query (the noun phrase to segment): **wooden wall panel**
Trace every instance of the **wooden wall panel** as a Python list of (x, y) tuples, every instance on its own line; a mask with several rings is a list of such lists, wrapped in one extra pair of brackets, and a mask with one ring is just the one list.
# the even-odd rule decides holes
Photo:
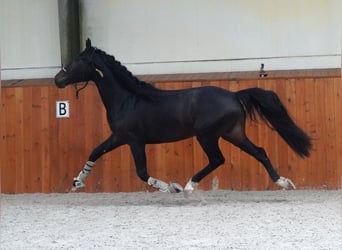
[[(80, 97), (76, 101), (73, 87), (59, 89), (49, 83), (39, 85), (2, 87), (1, 94), (2, 107), (1, 114), (1, 143), (0, 147), (1, 189), (2, 193), (66, 192), (70, 190), (73, 178), (83, 166), (92, 150), (111, 134), (106, 119), (106, 115), (95, 85), (91, 84), (80, 93)], [(341, 187), (342, 146), (341, 82), (339, 77), (303, 77), (287, 78), (214, 80), (167, 82), (156, 82), (155, 85), (164, 89), (178, 89), (211, 85), (218, 86), (233, 91), (253, 87), (259, 87), (275, 91), (297, 123), (314, 139), (312, 156), (307, 159), (301, 159), (289, 148), (277, 134), (260, 121), (246, 124), (247, 134), (254, 143), (265, 148), (273, 164), (281, 175), (291, 178), (299, 189), (335, 189)], [(199, 188), (204, 189), (260, 190), (279, 189), (270, 180), (262, 165), (253, 158), (225, 141), (220, 140), (220, 145), (226, 160), (225, 164), (201, 181)], [(191, 176), (207, 164), (207, 158), (195, 138), (172, 143), (146, 146), (149, 171), (151, 175), (166, 181), (175, 181), (184, 185)], [(87, 182), (85, 192), (123, 192), (153, 190), (137, 177), (133, 160), (128, 146), (123, 146), (99, 158)], [(70, 118), (56, 119), (55, 104), (57, 100), (68, 100), (70, 105)]]

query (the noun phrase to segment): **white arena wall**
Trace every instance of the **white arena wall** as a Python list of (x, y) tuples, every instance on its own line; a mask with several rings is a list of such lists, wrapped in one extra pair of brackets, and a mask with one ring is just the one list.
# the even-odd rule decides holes
[(59, 37), (57, 0), (28, 0), (24, 1), (16, 0), (1, 0), (0, 4), (1, 46), (1, 72), (2, 80), (11, 79), (42, 78), (47, 77), (51, 77), (57, 72), (60, 67), (60, 60)]
[[(238, 1), (228, 0), (163, 0), (148, 0), (144, 1), (134, 0), (80, 0), (81, 41), (90, 36), (94, 45), (113, 55), (136, 74), (191, 73), (207, 72), (252, 71), (258, 70), (263, 62), (266, 70), (327, 68), (339, 68), (341, 64), (341, 18), (342, 0), (306, 0), (296, 1), (274, 0), (242, 0)], [(1, 79), (19, 79), (53, 77), (61, 66), (60, 59), (58, 16), (58, 0), (2, 0), (0, 4), (1, 12)]]

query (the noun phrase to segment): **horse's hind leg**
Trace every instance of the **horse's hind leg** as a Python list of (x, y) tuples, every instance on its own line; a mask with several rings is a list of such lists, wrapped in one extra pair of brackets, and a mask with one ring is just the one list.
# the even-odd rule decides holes
[(197, 136), (197, 138), (201, 146), (207, 155), (208, 156), (209, 164), (191, 178), (186, 185), (184, 189), (185, 193), (191, 193), (200, 181), (219, 166), (223, 164), (225, 160), (219, 148), (218, 143), (219, 137), (211, 135), (207, 135), (203, 136)]
[(264, 149), (253, 144), (246, 136), (244, 132), (240, 130), (239, 133), (231, 133), (227, 135), (223, 136), (224, 139), (232, 143), (247, 153), (251, 155), (255, 158), (260, 162), (262, 163), (269, 175), (273, 182), (274, 182), (278, 185), (286, 189), (294, 189), (296, 188), (292, 181), (286, 178), (282, 177), (280, 177), (272, 165)]

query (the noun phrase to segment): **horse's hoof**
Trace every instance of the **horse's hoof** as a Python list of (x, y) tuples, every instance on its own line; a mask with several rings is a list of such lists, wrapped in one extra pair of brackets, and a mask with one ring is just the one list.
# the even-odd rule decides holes
[(191, 195), (195, 189), (195, 187), (199, 184), (195, 182), (194, 182), (190, 179), (187, 183), (184, 189), (184, 195), (185, 197), (189, 197), (190, 193)]
[(73, 183), (72, 191), (75, 191), (81, 188), (84, 188), (85, 186), (85, 185), (82, 181), (77, 178), (74, 178)]
[(295, 190), (296, 188), (296, 187), (293, 182), (289, 179), (288, 178), (280, 177), (276, 182), (276, 184), (283, 188), (283, 189), (290, 190)]
[(171, 193), (176, 193), (183, 192), (183, 188), (180, 184), (172, 182), (170, 182), (168, 186), (168, 191)]

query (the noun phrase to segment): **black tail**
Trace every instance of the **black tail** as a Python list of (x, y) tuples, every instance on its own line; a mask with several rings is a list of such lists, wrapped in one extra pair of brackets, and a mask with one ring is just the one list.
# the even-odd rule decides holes
[(276, 130), (279, 134), (287, 143), (299, 156), (304, 157), (310, 157), (310, 149), (312, 148), (311, 139), (302, 129), (298, 127), (290, 117), (286, 109), (279, 99), (277, 95), (272, 91), (268, 91), (258, 88), (252, 88), (250, 89), (242, 90), (236, 93), (237, 97), (244, 108), (245, 112), (249, 115), (252, 120), (256, 119), (255, 110), (263, 120), (272, 128)]

